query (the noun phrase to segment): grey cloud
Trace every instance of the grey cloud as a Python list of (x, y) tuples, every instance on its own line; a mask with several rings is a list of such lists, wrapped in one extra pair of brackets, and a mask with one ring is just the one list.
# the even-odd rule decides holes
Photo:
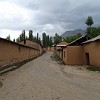
[(77, 0), (26, 0), (9, 0), (12, 2), (17, 4), (17, 5), (29, 10), (30, 14), (29, 16), (30, 18), (29, 24), (23, 24), (23, 22), (21, 16), (16, 16), (12, 19), (11, 20), (7, 19), (3, 20), (3, 25), (0, 25), (0, 29), (5, 28), (14, 30), (18, 30), (27, 29), (25, 30), (33, 29), (33, 31), (37, 31), (41, 32), (45, 31), (49, 33), (54, 33), (59, 32), (57, 33), (62, 33), (66, 30), (71, 29), (84, 28), (88, 27), (85, 25), (85, 21), (88, 16), (93, 16), (94, 22), (95, 20), (94, 25), (99, 25), (99, 21), (97, 20), (100, 20), (99, 16), (99, 12), (100, 6), (99, 7), (100, 1), (90, 0), (83, 0), (85, 1)]

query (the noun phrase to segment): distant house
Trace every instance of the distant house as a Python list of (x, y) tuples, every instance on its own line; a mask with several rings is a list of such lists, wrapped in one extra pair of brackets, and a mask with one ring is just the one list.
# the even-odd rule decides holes
[(72, 42), (65, 47), (63, 49), (63, 58), (62, 58), (65, 63), (69, 65), (83, 65), (83, 64), (96, 66), (100, 67), (100, 35), (92, 39), (89, 39), (91, 38), (87, 35), (85, 35), (81, 37)]
[(73, 65), (83, 65), (83, 51), (82, 42), (86, 41), (90, 39), (90, 36), (89, 36), (86, 34), (82, 36), (74, 41), (73, 41), (66, 46), (67, 47), (63, 48), (63, 60), (66, 64)]
[(60, 57), (62, 60), (63, 58), (63, 48), (67, 46), (69, 44), (67, 42), (63, 41), (61, 42), (56, 45), (56, 49), (57, 53)]
[(48, 51), (55, 52), (56, 50), (56, 44), (52, 45), (52, 46), (47, 48)]
[(65, 47), (69, 44), (67, 42), (63, 41), (59, 43), (56, 45), (56, 50), (60, 49), (61, 48)]
[(94, 38), (89, 40), (82, 43), (83, 51), (84, 51), (83, 54), (83, 58), (84, 64), (92, 65), (95, 66), (100, 67), (100, 35)]

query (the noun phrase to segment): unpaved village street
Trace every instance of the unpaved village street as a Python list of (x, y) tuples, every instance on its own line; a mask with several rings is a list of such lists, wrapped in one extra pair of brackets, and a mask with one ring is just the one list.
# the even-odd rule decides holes
[[(92, 72), (87, 70), (83, 68), (84, 69), (79, 68), (79, 66), (67, 66), (61, 65), (51, 59), (51, 57), (52, 53), (48, 52), (49, 53), (46, 53), (40, 57), (26, 64), (18, 69), (17, 69), (14, 71), (9, 72), (1, 76), (0, 77), (0, 83), (1, 81), (3, 85), (0, 88), (0, 100), (100, 100), (100, 73), (98, 72)], [(82, 67), (84, 67), (83, 65)]]

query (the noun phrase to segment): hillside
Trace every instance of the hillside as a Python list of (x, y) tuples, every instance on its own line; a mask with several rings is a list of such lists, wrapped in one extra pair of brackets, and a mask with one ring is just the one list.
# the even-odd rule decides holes
[(78, 33), (85, 34), (87, 32), (85, 30), (79, 29), (75, 29), (77, 30), (72, 30), (64, 32), (61, 36), (64, 38), (64, 37), (76, 35)]

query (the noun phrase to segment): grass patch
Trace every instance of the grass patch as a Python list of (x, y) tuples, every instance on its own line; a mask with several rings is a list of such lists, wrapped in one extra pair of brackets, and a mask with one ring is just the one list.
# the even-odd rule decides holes
[(58, 56), (56, 52), (54, 52), (52, 56), (51, 55), (52, 60), (57, 61), (58, 64), (65, 65), (64, 61)]
[(100, 72), (100, 68), (98, 67), (93, 66), (89, 66), (88, 68), (87, 66), (87, 70), (93, 71), (97, 71)]

